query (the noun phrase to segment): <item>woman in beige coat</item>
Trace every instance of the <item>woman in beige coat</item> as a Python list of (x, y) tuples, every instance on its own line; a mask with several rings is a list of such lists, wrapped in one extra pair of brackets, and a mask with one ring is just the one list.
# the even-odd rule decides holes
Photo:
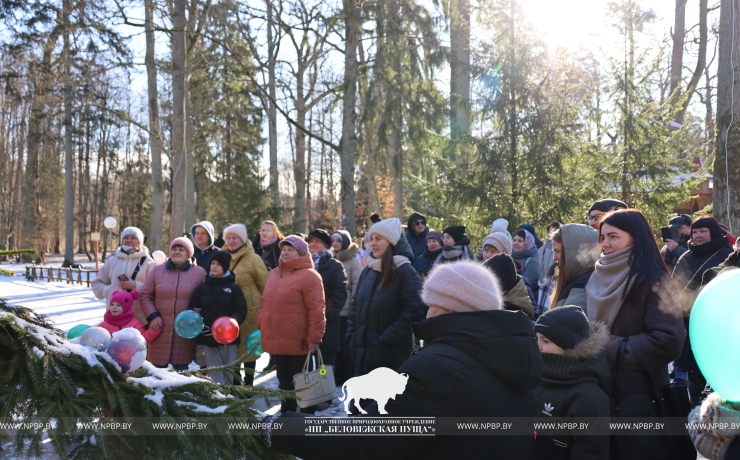
[[(143, 245), (144, 237), (142, 231), (135, 227), (127, 227), (121, 233), (121, 246), (116, 249), (115, 255), (109, 258), (100, 270), (91, 284), (92, 291), (98, 299), (105, 299), (108, 307), (112, 294), (116, 291), (141, 291), (147, 277), (157, 264), (148, 254), (148, 248)], [(148, 324), (141, 310), (139, 300), (135, 300), (133, 305), (134, 317), (143, 325)]]
[(352, 242), (349, 232), (345, 230), (340, 230), (333, 233), (332, 238), (332, 250), (334, 257), (342, 263), (347, 276), (347, 285), (348, 295), (345, 304), (340, 312), (340, 351), (335, 359), (336, 367), (335, 378), (337, 385), (341, 385), (346, 380), (354, 376), (354, 365), (349, 350), (349, 344), (346, 338), (346, 332), (350, 311), (350, 305), (359, 280), (360, 274), (363, 268), (356, 256), (359, 249), (356, 243)]

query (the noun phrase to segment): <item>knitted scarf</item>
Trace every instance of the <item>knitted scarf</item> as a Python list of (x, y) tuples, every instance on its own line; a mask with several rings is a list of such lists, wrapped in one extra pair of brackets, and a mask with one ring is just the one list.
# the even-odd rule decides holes
[(119, 326), (125, 325), (134, 317), (134, 313), (131, 308), (127, 308), (129, 309), (117, 315), (112, 315), (108, 309), (104, 315), (104, 321), (112, 325)]
[(586, 286), (588, 311), (587, 315), (590, 321), (597, 321), (605, 324), (610, 331), (614, 321), (623, 303), (624, 298), (634, 283), (633, 277), (628, 286), (626, 281), (630, 271), (629, 259), (633, 249), (633, 244), (610, 254), (602, 254), (595, 265), (595, 270)]
[(327, 249), (317, 253), (312, 253), (312, 257), (314, 264), (314, 266), (316, 269), (321, 258), (327, 256), (331, 257), (332, 256), (331, 251)]
[(276, 234), (274, 237), (266, 241), (262, 241), (260, 238), (260, 247), (264, 249), (266, 247), (278, 241), (278, 237)]
[[(382, 259), (375, 259), (371, 253), (367, 260), (368, 260), (367, 266), (376, 271), (380, 272), (382, 264)], [(409, 264), (410, 262), (408, 258), (404, 256), (399, 255), (395, 255), (393, 258), (395, 266), (398, 267), (405, 264)]]
[(441, 252), (435, 261), (435, 264), (441, 261), (446, 260), (452, 260), (461, 257), (461, 260), (465, 260), (472, 259), (472, 254), (469, 249), (467, 245), (455, 245), (453, 246), (444, 246)]

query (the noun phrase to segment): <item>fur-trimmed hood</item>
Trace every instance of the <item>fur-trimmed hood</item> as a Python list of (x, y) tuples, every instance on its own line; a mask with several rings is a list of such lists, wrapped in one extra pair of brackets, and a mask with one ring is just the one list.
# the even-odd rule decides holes
[(576, 345), (573, 349), (565, 350), (565, 355), (582, 361), (595, 358), (602, 353), (609, 339), (609, 332), (607, 328), (603, 323), (590, 321), (589, 326), (590, 332), (588, 337)]
[(344, 262), (349, 259), (355, 257), (359, 250), (357, 243), (352, 242), (348, 248), (343, 250), (338, 251), (332, 250), (334, 257), (340, 261), (340, 262)]

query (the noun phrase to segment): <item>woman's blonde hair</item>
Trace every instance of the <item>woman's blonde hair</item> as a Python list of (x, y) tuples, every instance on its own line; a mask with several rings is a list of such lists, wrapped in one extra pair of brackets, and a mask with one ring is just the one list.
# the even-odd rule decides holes
[(272, 226), (275, 231), (276, 236), (277, 236), (279, 241), (283, 240), (285, 238), (283, 234), (280, 231), (276, 223), (272, 221), (268, 220), (266, 220), (261, 223), (260, 227), (266, 224), (268, 224)]

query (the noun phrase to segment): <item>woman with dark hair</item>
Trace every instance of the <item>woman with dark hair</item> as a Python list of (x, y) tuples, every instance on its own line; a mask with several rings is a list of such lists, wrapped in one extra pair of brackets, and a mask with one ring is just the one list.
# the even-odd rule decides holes
[[(607, 213), (600, 221), (600, 238), (602, 242), (602, 253), (586, 287), (589, 320), (604, 323), (611, 335), (605, 349), (605, 355), (610, 366), (612, 382), (617, 371), (616, 362), (622, 342), (626, 341), (619, 373), (618, 392), (609, 386), (607, 393), (613, 399), (642, 395), (652, 395), (654, 387), (659, 393), (665, 385), (669, 383), (668, 364), (679, 356), (684, 342), (685, 332), (681, 316), (681, 305), (669, 272), (661, 256), (656, 240), (644, 215), (635, 209), (621, 209)], [(611, 458), (657, 458), (656, 452), (617, 452)]]
[(512, 258), (523, 266), (519, 272), (527, 281), (529, 285), (533, 290), (537, 288), (539, 279), (540, 263), (537, 257), (538, 251), (534, 237), (528, 230), (520, 228), (515, 232), (512, 245), (513, 247)]
[(689, 329), (689, 320), (692, 307), (702, 287), (702, 280), (705, 273), (723, 263), (733, 252), (726, 235), (721, 229), (718, 222), (712, 216), (702, 216), (691, 224), (691, 239), (688, 243), (688, 250), (678, 260), (673, 274), (683, 302), (684, 321), (687, 332), (686, 339), (681, 357), (675, 363), (675, 378), (688, 382), (692, 403), (698, 403), (706, 385), (706, 381), (696, 363), (691, 347), (688, 333)]
[(387, 367), (396, 370), (410, 355), (414, 345), (411, 324), (423, 320), (427, 309), (420, 296), (421, 286), (421, 278), (412, 265), (414, 258), (410, 247), (401, 234), (401, 223), (396, 217), (375, 223), (368, 232), (372, 254), (368, 256), (368, 263), (360, 275), (356, 291), (352, 300), (346, 334), (350, 350), (355, 365), (354, 376), (360, 376), (380, 367)]
[(578, 224), (570, 224), (557, 228), (551, 235), (554, 259), (558, 264), (558, 271), (557, 282), (550, 303), (550, 308), (568, 305), (580, 306), (587, 314), (587, 303), (586, 286), (594, 269), (594, 265), (599, 256), (598, 245), (598, 232), (589, 226)]
[(257, 235), (252, 242), (253, 249), (257, 255), (261, 257), (269, 271), (277, 267), (281, 252), (279, 246), (279, 242), (285, 238), (275, 222), (267, 220), (262, 223)]
[(466, 226), (450, 226), (445, 229), (443, 233), (443, 246), (442, 251), (433, 264), (453, 262), (460, 260), (470, 260), (475, 258), (469, 248), (470, 240), (465, 234)]

